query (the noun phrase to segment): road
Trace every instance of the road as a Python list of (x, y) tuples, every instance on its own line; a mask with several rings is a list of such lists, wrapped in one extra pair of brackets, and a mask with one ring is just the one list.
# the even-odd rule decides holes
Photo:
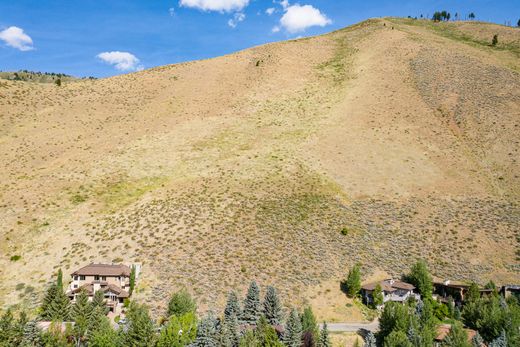
[[(366, 330), (376, 332), (379, 330), (379, 322), (377, 319), (370, 323), (327, 323), (327, 327), (330, 332), (356, 332), (360, 330)], [(322, 328), (322, 324), (320, 324), (320, 329)]]

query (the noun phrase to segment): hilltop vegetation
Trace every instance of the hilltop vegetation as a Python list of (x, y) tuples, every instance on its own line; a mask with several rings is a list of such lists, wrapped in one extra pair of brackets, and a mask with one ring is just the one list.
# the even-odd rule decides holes
[[(520, 240), (520, 178), (518, 130), (520, 126), (520, 63), (517, 52), (518, 29), (473, 22), (451, 23), (389, 18), (367, 21), (327, 35), (267, 45), (213, 59), (167, 66), (111, 78), (64, 83), (60, 88), (50, 84), (0, 81), (0, 183), (0, 267), (0, 302), (35, 308), (52, 273), (61, 267), (68, 273), (87, 262), (143, 262), (144, 276), (136, 291), (135, 298), (148, 301), (154, 314), (162, 309), (172, 289), (198, 288), (194, 294), (203, 309), (221, 309), (228, 288), (242, 290), (249, 279), (256, 278), (260, 284), (274, 283), (283, 300), (299, 305), (306, 303), (305, 291), (325, 281), (339, 279), (348, 267), (360, 262), (364, 272), (401, 273), (420, 257), (427, 258), (435, 276), (471, 281), (515, 282), (519, 276), (518, 251)], [(499, 43), (490, 46), (495, 33)]]

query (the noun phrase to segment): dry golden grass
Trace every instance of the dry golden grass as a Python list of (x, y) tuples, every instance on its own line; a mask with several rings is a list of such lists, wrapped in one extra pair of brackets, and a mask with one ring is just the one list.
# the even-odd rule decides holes
[[(348, 320), (362, 315), (334, 287), (354, 262), (361, 262), (367, 278), (379, 270), (398, 277), (418, 258), (427, 257), (436, 276), (467, 280), (506, 282), (518, 279), (519, 264), (515, 254), (520, 236), (518, 129), (520, 118), (520, 83), (515, 52), (505, 48), (495, 49), (449, 35), (425, 24), (390, 20), (372, 20), (323, 36), (262, 46), (218, 58), (162, 67), (101, 80), (65, 83), (61, 85), (0, 81), (0, 266), (0, 303), (36, 304), (40, 291), (59, 266), (67, 272), (90, 261), (142, 262), (145, 267), (136, 297), (147, 301), (157, 314), (172, 290), (185, 286), (197, 296), (201, 309), (222, 307), (228, 289), (244, 290), (253, 278), (263, 286), (276, 285), (289, 306), (309, 302), (323, 319)], [(458, 22), (454, 27), (464, 31), (468, 24)], [(503, 28), (513, 39), (518, 31)], [(345, 227), (350, 231), (346, 237), (339, 232)], [(22, 257), (17, 261), (9, 260), (14, 254)], [(330, 312), (319, 308), (331, 304)]]

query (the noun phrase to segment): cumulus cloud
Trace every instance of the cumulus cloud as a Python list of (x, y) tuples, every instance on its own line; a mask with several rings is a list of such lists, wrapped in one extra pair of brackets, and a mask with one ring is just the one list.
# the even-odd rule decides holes
[(244, 21), (246, 17), (244, 13), (241, 13), (239, 12), (234, 14), (233, 18), (228, 20), (228, 25), (233, 28), (235, 28), (239, 22), (240, 22)]
[(321, 13), (320, 10), (310, 5), (302, 5), (296, 4), (287, 7), (284, 14), (280, 20), (280, 24), (288, 33), (296, 33), (305, 31), (308, 27), (317, 26), (323, 27), (332, 23), (330, 19), (326, 17), (326, 15)]
[(271, 15), (275, 12), (275, 8), (269, 8), (267, 9), (266, 9), (265, 13), (270, 16)]
[(175, 14), (175, 8), (171, 7), (168, 9), (168, 11), (171, 17), (172, 15), (172, 18)]
[(225, 12), (240, 11), (245, 8), (249, 4), (249, 0), (180, 0), (179, 5), (186, 7), (195, 8), (206, 11), (214, 11)]
[(4, 41), (7, 45), (22, 51), (34, 50), (32, 38), (26, 34), (23, 29), (15, 26), (12, 26), (0, 32), (0, 40)]
[(114, 66), (117, 70), (124, 71), (131, 71), (142, 70), (143, 66), (139, 64), (140, 60), (132, 54), (128, 52), (113, 51), (111, 52), (104, 52), (97, 55), (99, 59), (109, 64)]

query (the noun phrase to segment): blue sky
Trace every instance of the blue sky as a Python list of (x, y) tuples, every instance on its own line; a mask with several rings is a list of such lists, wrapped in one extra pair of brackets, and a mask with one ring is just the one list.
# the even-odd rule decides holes
[(301, 0), (282, 3), (278, 0), (100, 0), (0, 0), (0, 71), (30, 70), (67, 73), (72, 75), (104, 77), (150, 67), (217, 56), (268, 42), (324, 33), (356, 23), (367, 18), (384, 16), (431, 15), (436, 10), (446, 9), (452, 13), (467, 14), (472, 11), (477, 15), (477, 19), (503, 24), (507, 19), (515, 25), (520, 17), (520, 0), (451, 0), (437, 1), (407, 0), (401, 1), (381, 0), (349, 1)]

